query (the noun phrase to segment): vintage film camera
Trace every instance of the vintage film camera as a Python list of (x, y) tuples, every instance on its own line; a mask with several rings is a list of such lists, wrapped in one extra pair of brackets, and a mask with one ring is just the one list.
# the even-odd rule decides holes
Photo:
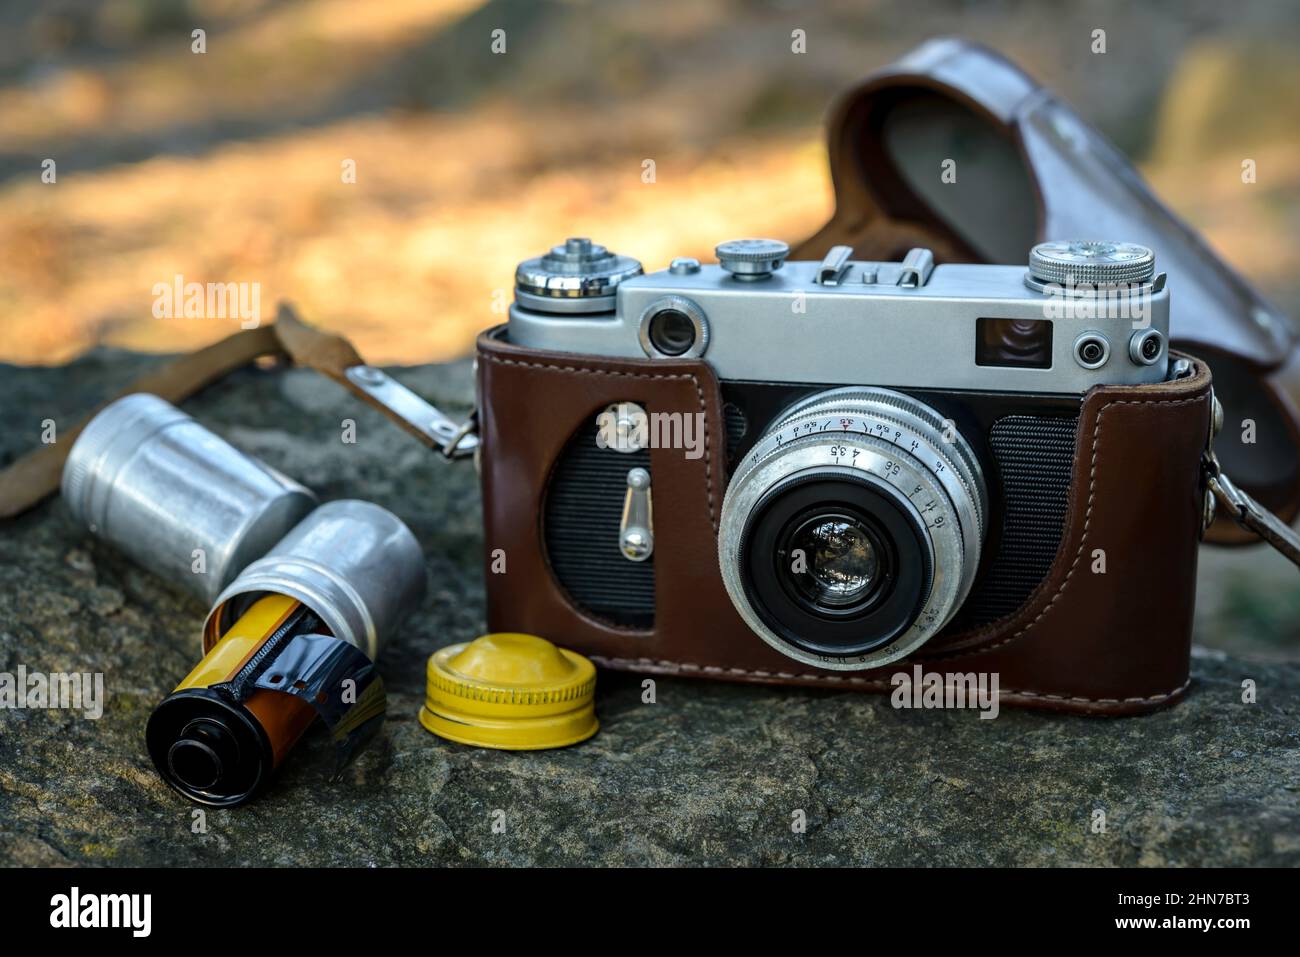
[[(1203, 461), (1215, 406), (1205, 365), (1168, 350), (1169, 294), (1150, 249), (1121, 242), (1043, 242), (1030, 252), (1028, 266), (936, 265), (923, 248), (894, 263), (854, 261), (849, 247), (834, 247), (822, 261), (788, 262), (785, 244), (765, 239), (724, 242), (714, 266), (683, 258), (657, 274), (582, 238), (519, 266), (509, 322), (480, 336), (478, 368), (480, 447), (487, 543), (489, 625), (552, 635), (610, 668), (885, 691), (900, 662), (943, 662), (945, 671), (1000, 671), (1004, 702), (1109, 714), (1146, 710), (1177, 698), (1186, 687), (1197, 546), (1207, 513)], [(656, 418), (686, 417), (697, 420), (699, 441), (690, 450), (659, 439), (693, 430), (655, 429)], [(506, 574), (490, 566), (498, 548), (509, 558)]]

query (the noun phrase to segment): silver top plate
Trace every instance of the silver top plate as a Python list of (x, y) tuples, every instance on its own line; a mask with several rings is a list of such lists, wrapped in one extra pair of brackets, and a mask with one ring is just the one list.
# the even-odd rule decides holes
[[(573, 315), (540, 312), (516, 302), (510, 309), (509, 338), (519, 345), (548, 350), (616, 357), (646, 358), (642, 329), (648, 307), (667, 296), (683, 297), (696, 305), (708, 325), (708, 345), (702, 356), (721, 379), (1068, 394), (1082, 394), (1097, 384), (1134, 384), (1164, 381), (1168, 368), (1167, 344), (1153, 364), (1134, 362), (1128, 349), (1131, 338), (1153, 328), (1168, 342), (1169, 293), (1161, 277), (1136, 286), (1083, 291), (1056, 287), (1030, 288), (1025, 266), (950, 264), (931, 267), (928, 251), (915, 249), (903, 263), (855, 261), (840, 254), (834, 264), (793, 260), (761, 279), (739, 280), (717, 265), (705, 265), (693, 272), (662, 271), (621, 281), (613, 312)], [(977, 324), (980, 319), (1043, 320), (1051, 323), (1050, 364), (1043, 368), (979, 364), (976, 360)], [(1075, 358), (1076, 342), (1085, 333), (1101, 334), (1110, 345), (1106, 362), (1088, 369)]]

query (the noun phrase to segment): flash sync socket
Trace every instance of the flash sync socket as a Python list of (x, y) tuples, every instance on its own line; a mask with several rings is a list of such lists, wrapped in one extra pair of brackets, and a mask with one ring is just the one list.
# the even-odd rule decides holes
[(1083, 368), (1091, 370), (1100, 368), (1108, 361), (1110, 354), (1110, 345), (1108, 339), (1100, 333), (1094, 332), (1083, 332), (1074, 340), (1074, 354), (1077, 364)]
[(1135, 332), (1129, 342), (1129, 356), (1135, 364), (1148, 366), (1156, 364), (1164, 353), (1164, 336), (1157, 330), (1151, 329)]

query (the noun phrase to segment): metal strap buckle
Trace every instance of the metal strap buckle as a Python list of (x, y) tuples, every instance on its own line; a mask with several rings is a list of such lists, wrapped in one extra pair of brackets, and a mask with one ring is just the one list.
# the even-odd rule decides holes
[(479, 444), (476, 414), (471, 414), (464, 422), (459, 424), (415, 393), (380, 370), (370, 366), (361, 365), (347, 368), (344, 373), (349, 382), (406, 428), (449, 459), (458, 459), (473, 456)]
[[(1224, 509), (1238, 525), (1258, 536), (1296, 565), (1300, 567), (1300, 535), (1233, 482), (1222, 470), (1213, 448), (1213, 439), (1222, 428), (1223, 412), (1217, 397), (1212, 397), (1212, 416), (1211, 427), (1203, 459), (1207, 488), (1216, 503)], [(1213, 511), (1207, 504), (1206, 526), (1213, 517)]]
[(1296, 565), (1300, 567), (1300, 535), (1238, 487), (1220, 469), (1216, 458), (1210, 452), (1207, 479), (1207, 485), (1217, 501), (1240, 526), (1252, 532), (1271, 545)]
[(448, 459), (453, 460), (473, 456), (479, 445), (477, 410), (470, 413), (465, 420), (441, 448), (443, 455)]

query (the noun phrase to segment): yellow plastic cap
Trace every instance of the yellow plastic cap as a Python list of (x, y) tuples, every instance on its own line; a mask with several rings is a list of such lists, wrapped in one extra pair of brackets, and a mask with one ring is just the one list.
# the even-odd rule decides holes
[(496, 633), (438, 650), (428, 660), (426, 700), (418, 715), (425, 729), (451, 741), (481, 747), (512, 750), (531, 750), (563, 747), (583, 741), (595, 734), (599, 726), (594, 712), (595, 668), (589, 659), (534, 635), (518, 633)]

